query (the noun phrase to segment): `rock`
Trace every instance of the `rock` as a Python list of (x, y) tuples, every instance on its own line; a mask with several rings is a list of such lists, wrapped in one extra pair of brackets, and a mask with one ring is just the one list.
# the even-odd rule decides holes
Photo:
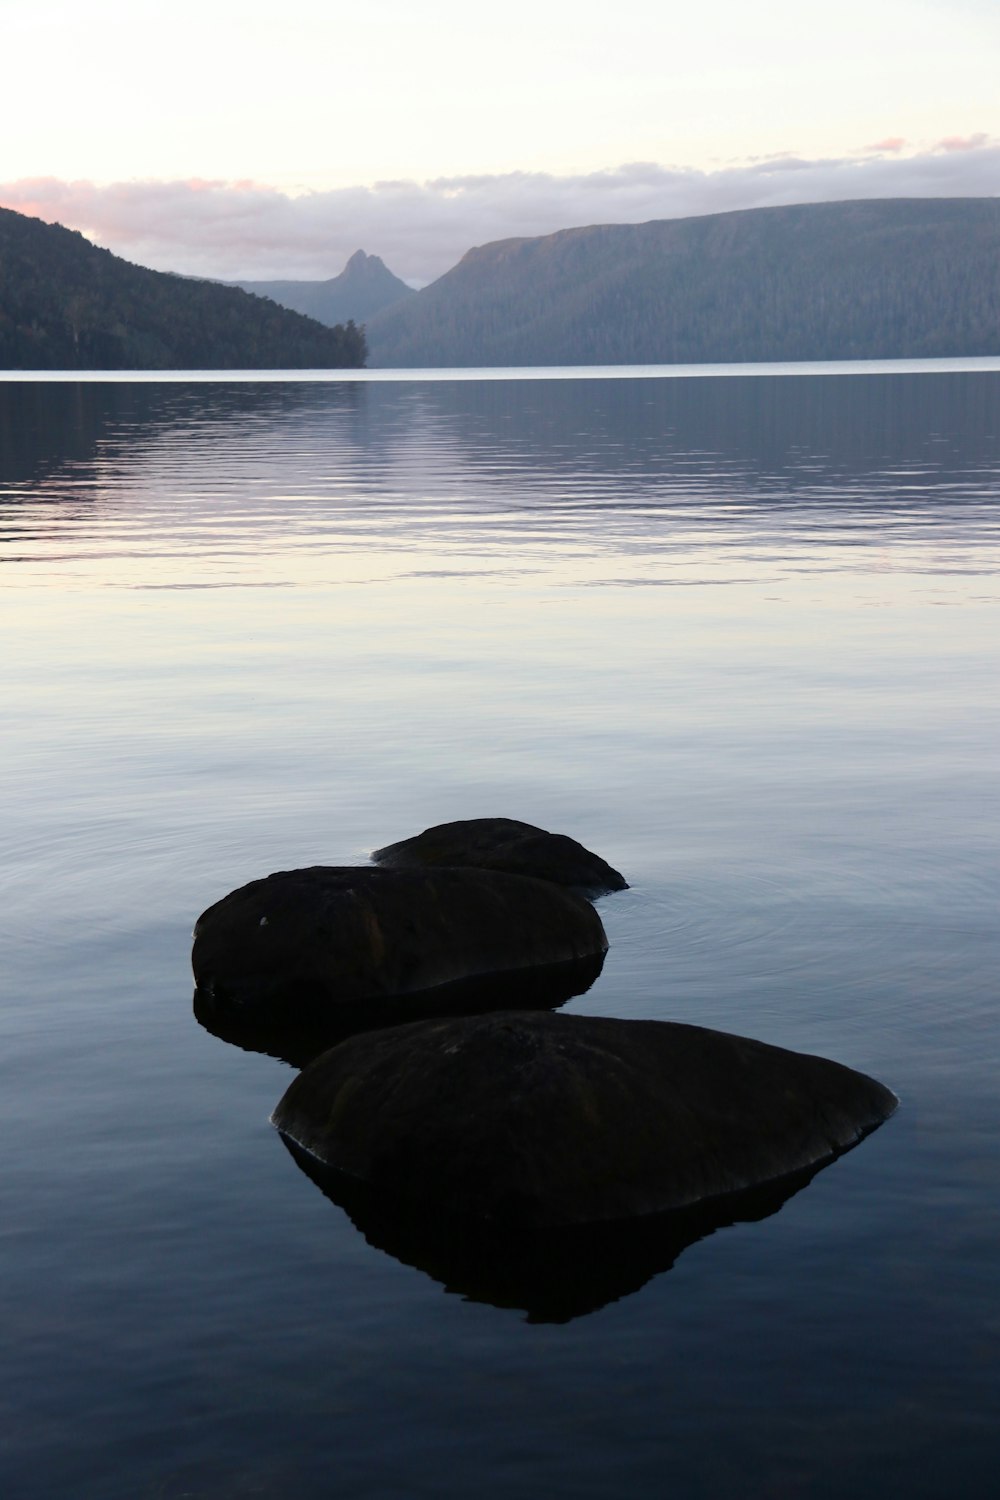
[(622, 875), (602, 859), (568, 836), (549, 833), (532, 825), (505, 818), (487, 818), (452, 822), (433, 827), (416, 836), (374, 851), (372, 858), (377, 864), (395, 867), (473, 867), (531, 876), (579, 890), (592, 897), (629, 888)]
[[(336, 1009), (413, 995), (491, 975), (506, 975), (516, 987), (522, 971), (592, 959), (606, 952), (607, 940), (597, 912), (583, 897), (543, 881), (487, 870), (413, 870), (321, 867), (275, 873), (234, 891), (203, 913), (195, 927), (192, 963), (200, 997), (215, 1015), (238, 1015), (268, 1022), (313, 1021)], [(517, 991), (505, 986), (499, 1003), (509, 1006)]]
[(289, 1005), (269, 1004), (260, 1015), (253, 1006), (237, 1008), (209, 988), (196, 989), (193, 1004), (195, 1019), (212, 1035), (243, 1050), (275, 1056), (301, 1070), (322, 1053), (360, 1031), (373, 1030), (423, 1018), (476, 1014), (508, 1008), (515, 998), (520, 1009), (554, 1009), (588, 990), (600, 975), (606, 954), (599, 953), (567, 962), (455, 981), (423, 992), (382, 999), (369, 998), (355, 1003), (320, 1004), (315, 1011), (303, 1005), (301, 995), (292, 995)]
[(538, 1228), (622, 1220), (681, 1208), (762, 1185), (819, 1163), (850, 1147), (894, 1111), (896, 1096), (876, 1081), (833, 1062), (687, 1024), (542, 1013), (502, 1012), (487, 1016), (417, 1022), (355, 1037), (322, 1055), (293, 1082), (274, 1112), (273, 1122), (285, 1137), (323, 1163), (414, 1211), (461, 1214), (470, 1219)]

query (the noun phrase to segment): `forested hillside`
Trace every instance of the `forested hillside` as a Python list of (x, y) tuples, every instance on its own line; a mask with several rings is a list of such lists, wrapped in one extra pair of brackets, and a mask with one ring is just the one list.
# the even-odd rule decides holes
[(365, 333), (352, 325), (332, 329), (237, 289), (139, 268), (91, 244), (81, 234), (0, 208), (0, 369), (123, 369), (348, 368), (365, 363)]
[(979, 198), (860, 201), (759, 209), (696, 218), (572, 229), (541, 238), (499, 241), (470, 251), (454, 269), (406, 302), (375, 316), (367, 327), (373, 362), (381, 367), (762, 361), (1000, 354), (1000, 199)]

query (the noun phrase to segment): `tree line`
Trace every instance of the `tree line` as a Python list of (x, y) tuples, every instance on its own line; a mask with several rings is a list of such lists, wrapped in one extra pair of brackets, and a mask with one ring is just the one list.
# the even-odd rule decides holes
[(78, 233), (0, 208), (0, 368), (11, 370), (225, 369), (358, 368), (366, 361), (366, 331), (352, 322), (330, 328), (240, 290), (135, 266), (93, 245)]

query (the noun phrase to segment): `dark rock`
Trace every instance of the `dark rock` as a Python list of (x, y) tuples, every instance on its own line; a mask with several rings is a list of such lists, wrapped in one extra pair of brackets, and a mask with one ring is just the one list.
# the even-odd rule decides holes
[(452, 822), (432, 827), (415, 836), (375, 851), (371, 858), (378, 864), (399, 867), (475, 867), (531, 876), (579, 890), (592, 897), (629, 888), (622, 875), (601, 858), (567, 836), (550, 833), (532, 825), (505, 818), (487, 818)]
[[(580, 896), (543, 881), (486, 870), (421, 870), (316, 867), (272, 874), (229, 894), (202, 914), (195, 927), (192, 963), (201, 1001), (217, 1015), (236, 1014), (269, 1021), (315, 1020), (338, 1008), (418, 994), (478, 977), (503, 974), (517, 984), (520, 971), (601, 956), (608, 942), (596, 910)], [(516, 996), (506, 989), (501, 1003), (509, 1005)]]
[(276, 1109), (272, 1121), (286, 1137), (327, 1165), (411, 1208), (528, 1227), (588, 1224), (674, 1210), (765, 1183), (815, 1165), (848, 1148), (892, 1113), (898, 1101), (881, 1083), (835, 1063), (727, 1034), (678, 1023), (508, 1012), (479, 1017), (418, 1022), (352, 1038), (320, 1057), (293, 1082)]
[(271, 1006), (260, 1016), (253, 1007), (235, 1009), (209, 989), (195, 989), (193, 1006), (195, 1018), (212, 1035), (243, 1050), (274, 1056), (300, 1069), (337, 1044), (360, 1031), (379, 1029), (424, 1018), (477, 1014), (509, 1008), (515, 1003), (519, 1009), (553, 1009), (586, 992), (600, 975), (606, 957), (603, 952), (580, 959), (518, 971), (473, 977), (405, 996), (323, 1006), (317, 1014), (304, 1013), (300, 1003), (284, 1007)]
[(531, 1229), (485, 1221), (471, 1222), (449, 1213), (429, 1213), (407, 1206), (333, 1170), (283, 1136), (284, 1143), (299, 1167), (336, 1206), (344, 1210), (371, 1246), (419, 1270), (466, 1300), (525, 1310), (528, 1322), (567, 1322), (640, 1290), (652, 1277), (669, 1271), (684, 1250), (716, 1231), (740, 1223), (757, 1222), (777, 1212), (821, 1170), (824, 1163), (755, 1188), (666, 1213), (581, 1226)]

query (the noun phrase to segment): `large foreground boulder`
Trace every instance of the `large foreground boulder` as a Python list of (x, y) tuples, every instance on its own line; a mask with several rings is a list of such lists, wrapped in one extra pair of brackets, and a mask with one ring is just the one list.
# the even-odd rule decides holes
[(413, 1209), (528, 1227), (579, 1225), (675, 1210), (769, 1182), (815, 1165), (852, 1146), (894, 1111), (897, 1098), (877, 1081), (830, 1061), (686, 1024), (509, 1011), (471, 1018), (424, 1021), (354, 1037), (321, 1056), (294, 1081), (274, 1111), (273, 1122), (286, 1138), (321, 1162)]
[(502, 817), (457, 821), (432, 827), (413, 837), (376, 850), (371, 857), (378, 864), (394, 867), (440, 868), (445, 867), (475, 867), (531, 876), (579, 890), (591, 897), (629, 888), (622, 875), (604, 860), (570, 837), (549, 832), (529, 824)]
[[(424, 993), (491, 975), (514, 976), (543, 967), (574, 963), (602, 955), (609, 945), (595, 909), (580, 896), (544, 881), (486, 870), (413, 870), (321, 866), (273, 874), (232, 892), (201, 915), (195, 927), (192, 961), (198, 992), (214, 1014), (236, 1013), (274, 1021), (313, 1020), (337, 1009)], [(515, 988), (506, 990), (501, 1004), (517, 1003)]]

